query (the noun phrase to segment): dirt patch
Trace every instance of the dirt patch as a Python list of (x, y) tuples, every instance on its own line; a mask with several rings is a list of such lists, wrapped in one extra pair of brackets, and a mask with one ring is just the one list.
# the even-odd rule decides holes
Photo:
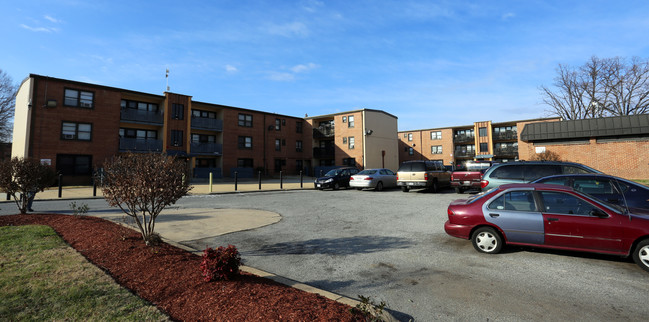
[(144, 244), (139, 233), (106, 220), (94, 217), (60, 215), (30, 214), (26, 215), (0, 216), (0, 226), (38, 224), (50, 226), (71, 246), (95, 265), (107, 272), (116, 282), (157, 306), (175, 320), (241, 321), (245, 320), (284, 321), (354, 321), (358, 320), (350, 313), (350, 307), (318, 295), (298, 290), (255, 275), (243, 273), (234, 280), (205, 283), (202, 278), (200, 268), (201, 257), (164, 243), (154, 247), (149, 247)]

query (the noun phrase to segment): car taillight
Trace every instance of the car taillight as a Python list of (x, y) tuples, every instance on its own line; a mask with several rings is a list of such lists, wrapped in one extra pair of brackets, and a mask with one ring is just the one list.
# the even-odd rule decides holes
[(425, 173), (424, 176), (424, 180), (426, 180), (427, 182), (428, 178), (428, 173)]
[(367, 177), (363, 180), (373, 180), (373, 178), (371, 177)]
[(354, 180), (354, 177), (350, 177), (350, 180)]
[(450, 206), (447, 210), (447, 214), (450, 216), (453, 216), (454, 214), (452, 210), (451, 211)]
[(488, 186), (489, 182), (490, 181), (485, 180), (481, 180), (481, 188), (484, 188)]
[(450, 179), (451, 180), (453, 181), (454, 179), (454, 174), (451, 174)]
[(396, 179), (398, 182), (399, 178), (399, 175), (397, 174)]

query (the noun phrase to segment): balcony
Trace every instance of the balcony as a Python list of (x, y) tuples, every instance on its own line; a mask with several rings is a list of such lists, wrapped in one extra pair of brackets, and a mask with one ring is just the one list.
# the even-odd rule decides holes
[(494, 148), (494, 154), (499, 157), (506, 156), (518, 156), (518, 147), (502, 147), (500, 148)]
[(454, 156), (457, 158), (471, 158), (475, 157), (476, 153), (475, 150), (460, 149), (456, 149), (454, 153)]
[(119, 140), (119, 151), (123, 152), (127, 151), (132, 152), (161, 152), (163, 147), (162, 140), (148, 139), (127, 138), (121, 137)]
[(195, 155), (222, 155), (223, 150), (222, 145), (218, 143), (198, 142), (191, 142), (190, 149), (190, 154)]
[(314, 158), (323, 159), (330, 159), (334, 158), (335, 152), (333, 151), (335, 151), (333, 147), (326, 148), (322, 148), (316, 147), (317, 148), (313, 148), (313, 156)]
[(453, 141), (455, 143), (471, 143), (475, 142), (475, 136), (473, 135), (455, 135)]
[(516, 131), (507, 131), (505, 132), (494, 132), (493, 134), (493, 138), (494, 142), (496, 140), (502, 141), (507, 140), (518, 140), (518, 136)]
[(319, 127), (313, 129), (313, 137), (316, 138), (329, 138), (334, 136), (335, 132), (333, 127)]
[(120, 120), (125, 121), (132, 121), (140, 123), (159, 124), (163, 124), (163, 114), (160, 112), (153, 112), (128, 108), (121, 110), (120, 116)]
[(223, 131), (223, 120), (217, 119), (197, 117), (193, 117), (191, 120), (191, 129), (197, 129), (215, 131)]

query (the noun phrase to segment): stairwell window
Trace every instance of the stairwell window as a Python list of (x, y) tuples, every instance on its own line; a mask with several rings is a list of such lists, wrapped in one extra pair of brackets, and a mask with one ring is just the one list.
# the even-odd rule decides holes
[(179, 130), (171, 130), (171, 145), (174, 146), (179, 147), (183, 146), (183, 131)]
[(183, 104), (179, 104), (173, 103), (172, 106), (172, 119), (181, 120), (185, 119), (184, 118), (184, 106)]

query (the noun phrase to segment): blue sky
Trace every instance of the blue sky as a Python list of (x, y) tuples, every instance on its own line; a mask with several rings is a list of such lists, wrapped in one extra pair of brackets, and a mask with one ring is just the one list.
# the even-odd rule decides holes
[(0, 67), (18, 83), (32, 73), (162, 95), (166, 88), (165, 69), (170, 68), (169, 85), (172, 92), (193, 96), (194, 100), (296, 116), (329, 114), (363, 108), (383, 110), (399, 117), (399, 131), (463, 125), (488, 120), (497, 122), (550, 116), (543, 105), (538, 86), (552, 84), (558, 64), (579, 66), (592, 57), (649, 57), (649, 1), (496, 1), (327, 1), (323, 0), (285, 1), (206, 0), (166, 1), (29, 1), (0, 0), (0, 26), (3, 48), (0, 52)]

